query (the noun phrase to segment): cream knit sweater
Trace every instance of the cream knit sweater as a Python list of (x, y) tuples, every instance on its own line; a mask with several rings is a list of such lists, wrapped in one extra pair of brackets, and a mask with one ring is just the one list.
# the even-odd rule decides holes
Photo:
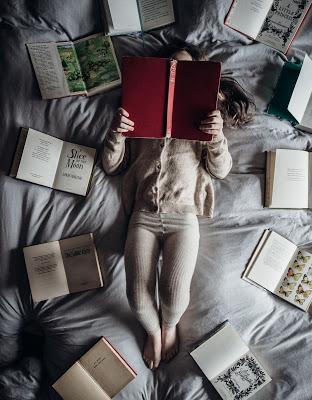
[(204, 142), (175, 139), (126, 139), (119, 133), (111, 132), (106, 136), (102, 156), (102, 162), (104, 170), (108, 175), (114, 175), (126, 170), (123, 179), (122, 199), (127, 213), (134, 211), (143, 211), (159, 213), (190, 213), (212, 217), (214, 205), (214, 191), (211, 177), (222, 179), (227, 176), (232, 166), (232, 159), (228, 149), (227, 141), (222, 132), (210, 142)]

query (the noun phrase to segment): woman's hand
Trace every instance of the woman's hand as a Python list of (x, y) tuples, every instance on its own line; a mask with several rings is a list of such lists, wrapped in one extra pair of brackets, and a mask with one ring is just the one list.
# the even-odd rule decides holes
[(129, 119), (129, 114), (127, 111), (120, 107), (118, 109), (113, 121), (112, 126), (112, 131), (114, 132), (123, 133), (134, 130), (134, 122)]
[(219, 110), (215, 110), (215, 111), (210, 112), (206, 115), (208, 116), (200, 122), (199, 129), (200, 130), (204, 133), (208, 134), (213, 135), (213, 138), (215, 138), (219, 135), (222, 135), (223, 124), (223, 120), (221, 116), (221, 114)]

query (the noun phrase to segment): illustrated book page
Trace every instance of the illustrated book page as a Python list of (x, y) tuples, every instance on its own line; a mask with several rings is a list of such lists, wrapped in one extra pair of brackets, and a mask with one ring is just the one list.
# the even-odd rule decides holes
[(23, 249), (26, 265), (28, 277), (32, 295), (34, 301), (37, 302), (51, 298), (64, 295), (69, 293), (69, 291), (63, 260), (59, 243), (58, 241), (46, 243), (27, 247)]
[(136, 374), (128, 364), (110, 344), (105, 338), (103, 338), (93, 346), (80, 360), (81, 364), (85, 369), (110, 397), (114, 396), (118, 393), (130, 382), (135, 378)]
[(81, 235), (73, 238), (63, 239), (59, 242), (67, 279), (67, 283), (70, 293), (82, 291), (103, 286), (102, 276), (101, 273), (96, 250), (93, 239), (93, 234), (89, 234)]
[(299, 126), (303, 129), (308, 128), (312, 131), (312, 64), (312, 59), (306, 55), (298, 78), (292, 94), (291, 98), (289, 102), (288, 109), (295, 118), (299, 122)]
[(192, 352), (191, 355), (204, 373), (224, 400), (234, 400), (237, 398), (247, 399), (272, 380), (254, 356), (249, 350), (248, 346), (244, 343), (235, 329), (227, 322), (212, 336)]
[(259, 33), (255, 39), (285, 53), (288, 49), (295, 35), (303, 20), (311, 5), (312, 0), (299, 0), (295, 1), (291, 0), (274, 0), (271, 8), (266, 17)]
[(285, 238), (273, 231), (266, 230), (259, 242), (249, 262), (243, 275), (243, 279), (247, 280), (268, 290), (274, 293), (291, 260), (292, 260), (297, 249), (297, 246)]
[(78, 360), (74, 365), (65, 372), (52, 386), (63, 399), (64, 400), (112, 400), (103, 389), (84, 368)]
[(275, 294), (305, 311), (308, 310), (312, 300), (312, 254), (304, 250), (297, 249), (294, 256), (288, 265), (277, 286), (274, 292)]
[(63, 141), (41, 132), (29, 128), (27, 131), (27, 137), (23, 149), (22, 155), (20, 159), (19, 166), (16, 174), (16, 178), (52, 188), (63, 146)]
[(225, 21), (225, 24), (238, 31), (255, 40), (260, 31), (264, 21), (272, 5), (273, 0), (234, 0)]
[(60, 155), (56, 173), (53, 183), (53, 188), (85, 196), (88, 190), (89, 184), (93, 169), (96, 154), (96, 150), (93, 148), (67, 142), (63, 142), (62, 150)]
[(141, 21), (142, 30), (147, 31), (153, 29), (173, 23), (175, 20), (173, 4), (172, 0), (138, 0), (139, 9)]
[(270, 207), (275, 208), (309, 208), (309, 152), (298, 150), (276, 149), (275, 164), (273, 180), (272, 197)]
[[(86, 93), (90, 96), (106, 90), (109, 90), (121, 84), (121, 76), (114, 48), (110, 37), (100, 34), (96, 34), (91, 36), (75, 41), (74, 46), (84, 84), (86, 89)], [(78, 79), (77, 84), (81, 81)]]

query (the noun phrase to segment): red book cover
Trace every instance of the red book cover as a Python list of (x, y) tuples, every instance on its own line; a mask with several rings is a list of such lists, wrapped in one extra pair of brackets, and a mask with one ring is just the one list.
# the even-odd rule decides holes
[(126, 133), (125, 136), (130, 137), (160, 138), (169, 137), (182, 139), (207, 141), (211, 140), (211, 136), (201, 132), (198, 128), (200, 121), (206, 117), (208, 112), (216, 109), (221, 70), (221, 63), (209, 61), (173, 61), (168, 59), (139, 57), (124, 57), (122, 68), (123, 80), (122, 107), (129, 112), (129, 118), (135, 122), (134, 131)]

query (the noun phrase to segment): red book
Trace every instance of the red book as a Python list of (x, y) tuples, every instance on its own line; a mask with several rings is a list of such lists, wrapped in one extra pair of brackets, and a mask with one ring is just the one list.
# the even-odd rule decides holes
[(179, 61), (161, 58), (143, 57), (124, 57), (122, 65), (122, 77), (123, 83), (122, 106), (129, 114), (129, 118), (135, 122), (134, 131), (124, 133), (128, 137), (160, 138), (169, 137), (183, 139), (208, 141), (212, 138), (198, 129), (200, 121), (206, 117), (207, 113), (216, 109), (220, 81), (221, 63), (209, 61)]

